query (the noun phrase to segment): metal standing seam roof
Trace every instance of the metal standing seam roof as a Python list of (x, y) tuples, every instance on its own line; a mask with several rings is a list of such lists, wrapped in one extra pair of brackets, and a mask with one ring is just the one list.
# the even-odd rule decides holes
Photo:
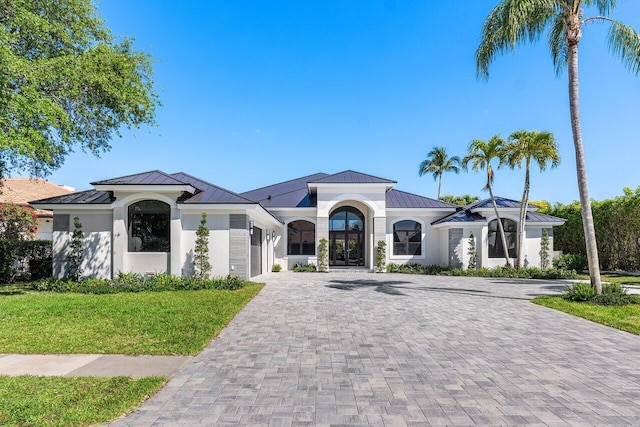
[[(502, 208), (521, 208), (521, 203), (515, 200), (501, 197), (495, 197), (497, 207)], [(493, 206), (491, 198), (478, 201), (466, 206), (465, 209), (472, 209), (493, 208)]]
[(197, 193), (181, 201), (181, 203), (188, 204), (205, 204), (228, 203), (253, 204), (257, 203), (231, 191), (192, 176), (183, 172), (179, 172), (170, 175), (174, 178), (185, 184), (188, 184), (199, 190)]
[(308, 190), (307, 183), (314, 180), (329, 176), (323, 172), (314, 174), (283, 182), (240, 193), (241, 196), (260, 203), (265, 207), (312, 207), (316, 206), (316, 199), (308, 194)]
[[(430, 224), (435, 225), (444, 223), (467, 222), (485, 222), (487, 219), (476, 212), (472, 212), (472, 209), (479, 207), (493, 207), (491, 199), (487, 199), (470, 204), (458, 211), (435, 221)], [(526, 221), (542, 223), (547, 222), (567, 222), (564, 219), (536, 212), (527, 212)], [(520, 202), (510, 199), (500, 198), (496, 198), (497, 207), (518, 208), (522, 205)]]
[(350, 170), (345, 171), (323, 177), (309, 182), (309, 184), (316, 183), (375, 183), (396, 184), (396, 181), (386, 179)]
[(94, 190), (86, 190), (38, 200), (28, 202), (31, 204), (110, 204), (115, 200), (112, 196), (110, 192)]
[(188, 184), (175, 178), (170, 175), (158, 170), (146, 172), (109, 179), (89, 183), (92, 185), (165, 185), (184, 185)]
[(457, 206), (452, 204), (441, 201), (394, 189), (390, 189), (386, 194), (386, 204), (387, 208), (427, 208), (438, 209), (436, 208), (446, 209), (457, 208)]

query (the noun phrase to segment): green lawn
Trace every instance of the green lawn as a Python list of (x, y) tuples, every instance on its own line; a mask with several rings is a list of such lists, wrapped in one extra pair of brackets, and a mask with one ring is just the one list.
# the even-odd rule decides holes
[(25, 292), (19, 287), (0, 287), (0, 353), (55, 354), (86, 353), (166, 355), (193, 355), (198, 353), (263, 287), (258, 284), (250, 284), (239, 290), (211, 290), (127, 293), (100, 295)]
[(559, 296), (539, 296), (532, 301), (537, 304), (555, 309), (580, 317), (605, 325), (629, 332), (640, 336), (640, 298), (634, 296), (635, 303), (625, 306), (620, 307), (610, 306), (602, 306), (593, 304), (567, 301)]
[[(640, 286), (640, 277), (636, 276), (632, 276), (616, 274), (601, 274), (601, 280), (605, 282), (613, 283), (617, 283), (623, 285), (629, 285)], [(588, 281), (590, 278), (588, 274), (580, 274), (576, 277), (579, 279)]]
[(83, 426), (110, 421), (132, 411), (162, 386), (166, 379), (159, 377), (136, 379), (126, 377), (106, 378), (82, 377), (78, 378), (21, 376), (17, 377), (0, 376), (0, 425), (25, 426)]

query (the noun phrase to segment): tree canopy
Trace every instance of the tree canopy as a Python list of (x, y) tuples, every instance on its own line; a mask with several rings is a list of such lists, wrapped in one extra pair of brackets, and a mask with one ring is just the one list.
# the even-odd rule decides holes
[(154, 87), (151, 56), (133, 49), (131, 39), (114, 37), (101, 18), (91, 0), (0, 0), (0, 177), (6, 176), (13, 170), (21, 170), (35, 176), (45, 176), (61, 166), (65, 158), (76, 146), (97, 155), (109, 149), (111, 139), (122, 127), (133, 128), (155, 123), (155, 110), (159, 103)]

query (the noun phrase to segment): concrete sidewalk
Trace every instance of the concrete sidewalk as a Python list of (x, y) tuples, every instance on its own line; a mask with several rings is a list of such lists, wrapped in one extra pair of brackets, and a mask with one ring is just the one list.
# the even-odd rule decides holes
[(16, 376), (21, 375), (48, 376), (65, 376), (69, 377), (86, 376), (114, 377), (119, 376), (141, 377), (158, 376), (172, 377), (194, 358), (190, 356), (138, 356), (86, 354), (48, 355), (0, 354), (0, 375)]

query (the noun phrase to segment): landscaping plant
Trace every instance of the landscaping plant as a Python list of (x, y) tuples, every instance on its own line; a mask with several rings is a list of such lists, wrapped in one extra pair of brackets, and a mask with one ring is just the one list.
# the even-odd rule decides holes
[(82, 223), (81, 225), (78, 215), (72, 219), (74, 219), (74, 230), (72, 233), (71, 237), (69, 254), (67, 256), (67, 278), (73, 280), (78, 281), (82, 275), (82, 265), (84, 257), (83, 242), (84, 234), (82, 230)]
[(206, 226), (207, 222), (207, 216), (205, 212), (202, 212), (202, 217), (199, 226), (196, 231), (196, 239), (194, 253), (194, 260), (196, 272), (196, 277), (203, 279), (208, 277), (211, 271), (212, 267), (209, 260), (209, 230)]

